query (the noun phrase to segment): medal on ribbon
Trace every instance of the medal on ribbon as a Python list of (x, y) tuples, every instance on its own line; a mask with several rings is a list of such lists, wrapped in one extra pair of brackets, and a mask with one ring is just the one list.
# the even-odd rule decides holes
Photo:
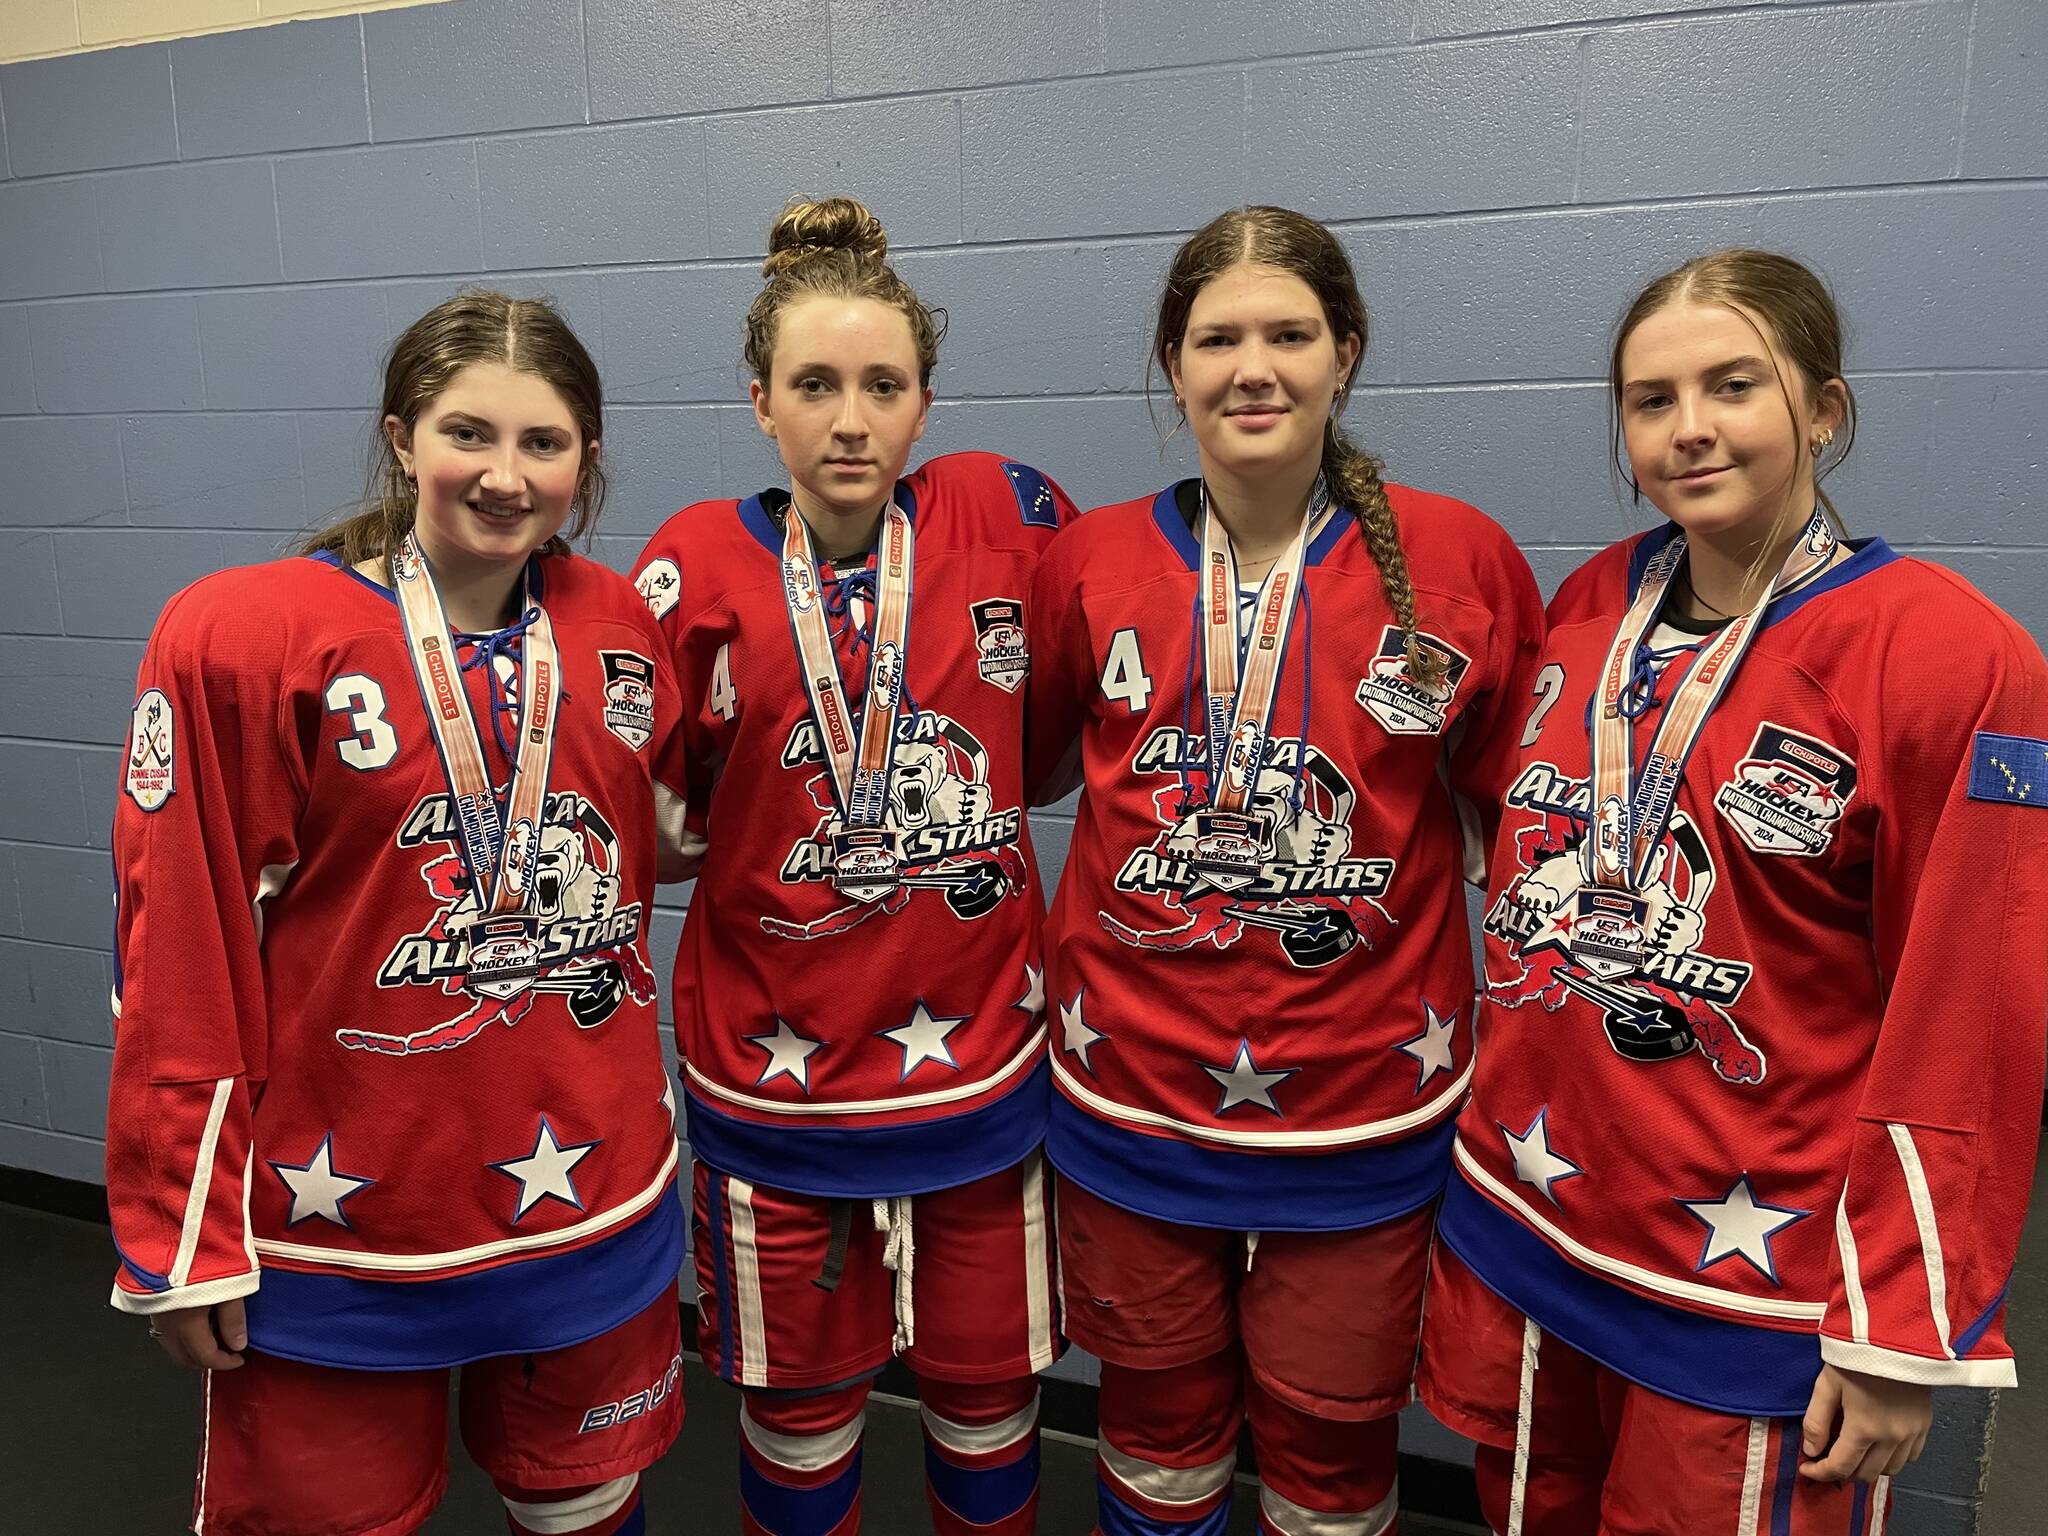
[(523, 639), (520, 690), (521, 719), (511, 789), (502, 809), (492, 788), (478, 730), (462, 680), (457, 648), (432, 576), (413, 534), (409, 533), (391, 562), (409, 654), (447, 782), (460, 855), (469, 874), (477, 913), (467, 932), (466, 987), (503, 1000), (529, 987), (540, 969), (539, 918), (528, 909), (540, 854), (540, 835), (559, 699), (560, 664), (549, 617), (534, 598), (530, 578), (522, 590), (522, 611), (532, 614)]
[(1201, 512), (1202, 566), (1195, 615), (1203, 658), (1205, 735), (1210, 788), (1209, 803), (1197, 814), (1192, 866), (1208, 883), (1227, 893), (1250, 885), (1273, 854), (1273, 831), (1268, 818), (1255, 808), (1255, 795), (1270, 739), (1270, 722), (1309, 545), (1328, 519), (1332, 504), (1325, 481), (1319, 474), (1301, 523), (1259, 588), (1249, 633), (1239, 633), (1237, 563), (1227, 530), (1209, 510), (1204, 486)]
[(885, 508), (877, 556), (877, 588), (866, 692), (858, 722), (853, 718), (814, 573), (816, 561), (808, 527), (793, 504), (786, 513), (782, 562), (786, 604), (798, 657), (841, 823), (830, 839), (832, 883), (843, 895), (872, 904), (901, 887), (903, 859), (899, 832), (886, 824), (898, 713), (904, 692), (915, 541), (908, 516), (893, 502)]
[(1560, 913), (1572, 957), (1594, 975), (1616, 980), (1639, 972), (1652, 936), (1647, 933), (1648, 904), (1642, 894), (1654, 855), (1669, 826), (1687, 764), (1710, 715), (1726, 693), (1772, 602), (1813, 578), (1831, 562), (1838, 543), (1818, 509), (1760, 600), (1701, 646), (1671, 694), (1640, 769), (1634, 761), (1634, 717), (1623, 708), (1638, 649), (1655, 626), (1669, 587), (1685, 559), (1687, 539), (1678, 533), (1651, 560), (1602, 666), (1593, 712), (1591, 750), (1591, 823), (1585, 845), (1587, 884), (1574, 893), (1568, 913)]

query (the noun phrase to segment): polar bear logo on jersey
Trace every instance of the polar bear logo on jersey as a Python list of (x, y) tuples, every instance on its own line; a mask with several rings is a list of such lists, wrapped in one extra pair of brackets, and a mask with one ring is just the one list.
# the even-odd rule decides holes
[(890, 821), (898, 830), (911, 831), (939, 824), (978, 821), (986, 817), (993, 804), (993, 795), (987, 784), (955, 772), (945, 748), (937, 743), (914, 741), (898, 745), (889, 783)]
[(1748, 982), (1749, 967), (1704, 953), (1708, 904), (1717, 877), (1710, 851), (1698, 827), (1682, 812), (1675, 814), (1653, 852), (1635, 893), (1642, 898), (1640, 962), (1631, 970), (1608, 974), (1573, 951), (1574, 935), (1584, 920), (1575, 898), (1588, 883), (1585, 871), (1588, 795), (1585, 780), (1567, 780), (1549, 764), (1534, 764), (1507, 795), (1509, 808), (1536, 811), (1539, 819), (1516, 832), (1514, 848), (1521, 871), (1485, 915), (1484, 931), (1507, 946), (1514, 972), (1497, 976), (1491, 948), (1485, 985), (1487, 998), (1509, 1009), (1535, 1003), (1556, 1012), (1573, 996), (1598, 1008), (1609, 1044), (1623, 1058), (1648, 1064), (1700, 1053), (1724, 1081), (1742, 1085), (1762, 1082), (1769, 1067), (1765, 1053), (1745, 1035), (1730, 1012)]
[(356, 1027), (335, 1031), (344, 1048), (401, 1056), (455, 1048), (476, 1039), (492, 1023), (519, 1024), (542, 995), (564, 996), (570, 1020), (580, 1029), (595, 1029), (629, 1000), (642, 1004), (654, 999), (654, 977), (640, 950), (643, 908), (636, 902), (621, 906), (622, 849), (614, 830), (593, 802), (570, 790), (549, 795), (529, 894), (517, 916), (532, 921), (531, 938), (539, 943), (538, 968), (504, 989), (481, 989), (470, 980), (472, 933), (495, 919), (483, 912), (468, 866), (456, 849), (460, 840), (447, 795), (429, 795), (416, 806), (398, 835), (400, 848), (443, 848), (420, 867), (420, 876), (437, 905), (426, 927), (400, 937), (378, 972), (379, 987), (435, 985), (449, 995), (467, 1000), (466, 1012), (406, 1037)]
[(1136, 773), (1174, 773), (1175, 781), (1156, 790), (1153, 802), (1163, 831), (1128, 856), (1115, 878), (1116, 889), (1153, 898), (1176, 920), (1171, 926), (1144, 927), (1105, 910), (1097, 913), (1103, 928), (1122, 943), (1154, 952), (1181, 952), (1205, 943), (1222, 950), (1233, 946), (1249, 927), (1274, 932), (1288, 962), (1304, 969), (1326, 966), (1378, 943), (1394, 922), (1380, 902), (1395, 873), (1392, 859), (1353, 857), (1350, 820), (1358, 793), (1331, 759), (1316, 747), (1291, 740), (1267, 740), (1245, 809), (1263, 824), (1267, 839), (1256, 875), (1226, 891), (1205, 876), (1199, 864), (1204, 819), (1212, 813), (1205, 790), (1209, 774), (1206, 741), (1169, 728), (1141, 743), (1132, 763)]
[[(952, 718), (926, 711), (900, 722), (887, 784), (884, 824), (900, 839), (901, 882), (878, 898), (858, 899), (805, 922), (767, 914), (758, 918), (762, 931), (777, 937), (808, 941), (841, 933), (876, 915), (899, 912), (917, 890), (938, 889), (956, 916), (969, 920), (983, 916), (1026, 887), (1029, 875), (1020, 848), (1021, 812), (998, 809), (988, 776), (988, 753), (979, 740)], [(833, 873), (828, 851), (834, 837), (848, 827), (836, 803), (829, 772), (813, 772), (805, 788), (822, 816), (811, 835), (792, 847), (779, 874), (786, 885), (831, 883)], [(791, 769), (822, 763), (816, 724), (807, 719), (798, 723), (784, 749), (781, 765)]]

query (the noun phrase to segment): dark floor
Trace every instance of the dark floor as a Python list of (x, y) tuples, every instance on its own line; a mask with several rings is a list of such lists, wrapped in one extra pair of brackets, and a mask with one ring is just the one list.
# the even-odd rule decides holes
[[(105, 1300), (111, 1273), (104, 1225), (0, 1204), (0, 1485), (0, 1531), (52, 1536), (167, 1536), (187, 1529), (197, 1424), (197, 1379), (172, 1367), (145, 1338), (140, 1321), (112, 1312)], [(2001, 1393), (1978, 1536), (2039, 1536), (2048, 1531), (2048, 1145), (2010, 1298), (2009, 1328), (2029, 1390)], [(739, 1529), (735, 1481), (738, 1394), (692, 1364), (687, 1380), (688, 1424), (676, 1449), (647, 1474), (649, 1532), (711, 1536)], [(881, 1536), (926, 1536), (931, 1527), (923, 1505), (921, 1440), (914, 1407), (880, 1400), (868, 1416), (865, 1529)], [(1041, 1529), (1048, 1536), (1087, 1532), (1093, 1520), (1093, 1450), (1089, 1443), (1048, 1434), (1044, 1447)], [(504, 1530), (495, 1492), (455, 1451), (448, 1499), (424, 1529), (431, 1536), (482, 1536)], [(1241, 1483), (1231, 1536), (1254, 1533), (1256, 1495)], [(1471, 1529), (1407, 1515), (1403, 1536), (1446, 1536)], [(1895, 1519), (1888, 1536), (1922, 1536)]]
[[(0, 1204), (0, 1448), (0, 1532), (58, 1536), (167, 1536), (187, 1530), (198, 1422), (197, 1377), (173, 1368), (146, 1339), (140, 1320), (116, 1314), (105, 1303), (111, 1275), (105, 1226)], [(687, 1377), (688, 1422), (675, 1450), (647, 1473), (648, 1531), (669, 1536), (723, 1536), (739, 1529), (736, 1481), (738, 1393), (691, 1363)], [(864, 1529), (880, 1536), (926, 1536), (931, 1527), (924, 1505), (921, 1437), (915, 1408), (889, 1399), (870, 1408), (865, 1456)], [(1048, 1536), (1088, 1532), (1093, 1516), (1093, 1446), (1049, 1434), (1044, 1444), (1040, 1528)], [(496, 1491), (455, 1449), (448, 1498), (423, 1530), (430, 1536), (480, 1536), (505, 1529)], [(1249, 1536), (1256, 1530), (1256, 1494), (1241, 1485), (1230, 1533)], [(1402, 1528), (1410, 1536), (1448, 1536), (1471, 1529), (1409, 1517)]]

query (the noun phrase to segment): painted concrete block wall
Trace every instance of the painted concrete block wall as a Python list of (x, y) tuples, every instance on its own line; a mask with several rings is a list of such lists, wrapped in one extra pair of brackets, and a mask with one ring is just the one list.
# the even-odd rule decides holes
[[(468, 280), (557, 295), (605, 366), (617, 497), (597, 551), (622, 567), (668, 511), (700, 494), (752, 492), (778, 473), (744, 406), (737, 329), (773, 212), (791, 192), (853, 191), (886, 218), (906, 273), (953, 317), (928, 449), (986, 446), (1042, 465), (1086, 504), (1144, 492), (1186, 465), (1182, 444), (1162, 453), (1141, 392), (1152, 297), (1177, 237), (1230, 203), (1288, 201), (1335, 224), (1358, 262), (1376, 323), (1352, 426), (1406, 480), (1473, 499), (1523, 540), (1546, 584), (1646, 519), (1611, 490), (1600, 379), (1615, 313), (1649, 274), (1712, 245), (1759, 241), (1811, 259), (1833, 279), (1848, 310), (1864, 427), (1838, 496), (1854, 526), (1956, 567), (2048, 639), (2048, 542), (2029, 515), (2048, 417), (2048, 320), (2037, 273), (2048, 220), (2048, 13), (2034, 0), (1267, 0), (1254, 27), (1222, 0), (758, 0), (452, 0), (3, 67), (0, 72), (0, 1066), (0, 1163), (98, 1179), (107, 1043), (108, 826), (134, 669), (157, 607), (175, 587), (221, 565), (259, 559), (357, 490), (381, 347), (424, 306)], [(1964, 1530), (1976, 1442), (1961, 1425), (1919, 1475), (1914, 1530)], [(1056, 870), (1070, 825), (1055, 812), (1037, 830)], [(664, 969), (681, 917), (672, 905), (657, 925)]]

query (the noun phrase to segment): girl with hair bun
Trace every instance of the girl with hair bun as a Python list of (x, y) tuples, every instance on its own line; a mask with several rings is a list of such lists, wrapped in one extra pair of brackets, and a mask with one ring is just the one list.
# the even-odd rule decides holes
[(1493, 1529), (1514, 1536), (1876, 1536), (1889, 1528), (1890, 1481), (1925, 1445), (1933, 1386), (2011, 1387), (2016, 1372), (2001, 1320), (2035, 1159), (2048, 1003), (2048, 667), (2030, 636), (1958, 576), (1869, 539), (1849, 540), (1819, 482), (1847, 453), (1855, 421), (1835, 303), (1814, 273), (1784, 256), (1735, 248), (1692, 260), (1645, 287), (1622, 320), (1610, 358), (1617, 458), (1667, 521), (1595, 555), (1560, 587), (1494, 857), (1485, 928), (1486, 999), (1473, 1097), (1457, 1126), (1456, 1170), (1444, 1202), (1419, 1385), (1436, 1416), (1478, 1441), (1479, 1490)]
[(658, 824), (680, 825), (679, 704), (657, 630), (623, 578), (567, 549), (602, 509), (602, 390), (588, 353), (547, 303), (470, 290), (437, 305), (402, 334), (389, 356), (368, 506), (309, 540), (300, 557), (205, 577), (166, 604), (143, 659), (114, 830), (117, 893), (115, 1037), (107, 1136), (108, 1202), (120, 1263), (112, 1303), (141, 1316), (173, 1360), (206, 1372), (195, 1530), (243, 1533), (411, 1533), (445, 1487), (449, 1367), (457, 1366), (464, 1444), (501, 1491), (512, 1532), (613, 1536), (645, 1530), (637, 1476), (672, 1444), (683, 1417), (675, 1288), (685, 1232), (675, 1188), (678, 1152), (647, 948)]
[(940, 1534), (1029, 1532), (1037, 1514), (1037, 1372), (1058, 1357), (1050, 1204), (1040, 1153), (1046, 1104), (1040, 886), (1022, 806), (1026, 596), (1040, 552), (1073, 508), (1038, 470), (985, 453), (947, 454), (905, 473), (931, 404), (939, 320), (887, 263), (883, 226), (856, 200), (796, 202), (777, 221), (744, 333), (754, 412), (788, 469), (788, 485), (686, 507), (643, 552), (636, 582), (659, 623), (683, 693), (695, 836), (709, 836), (676, 962), (675, 1006), (693, 1154), (701, 1352), (709, 1368), (744, 1390), (741, 1485), (745, 1531), (820, 1536), (858, 1528), (862, 1421), (872, 1376), (900, 1352), (920, 1383), (932, 1519)]
[(1467, 504), (1388, 483), (1337, 422), (1366, 348), (1368, 319), (1345, 251), (1324, 227), (1291, 210), (1249, 206), (1219, 215), (1180, 247), (1167, 274), (1153, 349), (1200, 454), (1202, 476), (1088, 515), (1052, 543), (1033, 586), (1032, 782), (1046, 795), (1064, 786), (1076, 748), (1083, 788), (1070, 855), (1047, 924), (1047, 988), (1058, 1014), (1048, 1155), (1060, 1174), (1060, 1234), (1069, 1336), (1101, 1356), (1099, 1531), (1219, 1533), (1227, 1521), (1239, 1427), (1248, 1416), (1261, 1473), (1260, 1530), (1379, 1536), (1396, 1522), (1396, 1411), (1408, 1401), (1434, 1206), (1447, 1172), (1451, 1121), (1471, 1076), (1472, 965), (1461, 887), (1497, 806), (1540, 635), (1541, 604), (1528, 567), (1501, 529)]

